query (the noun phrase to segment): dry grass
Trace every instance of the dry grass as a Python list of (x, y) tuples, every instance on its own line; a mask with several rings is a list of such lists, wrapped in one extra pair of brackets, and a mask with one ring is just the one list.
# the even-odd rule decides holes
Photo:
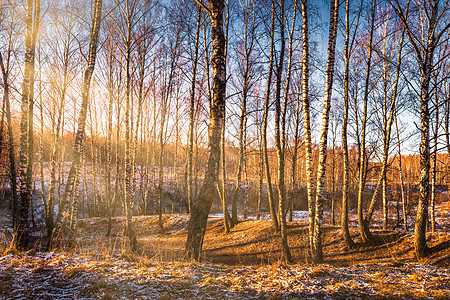
[[(121, 256), (128, 261), (139, 261), (143, 257), (154, 261), (169, 262), (178, 261), (182, 259), (187, 232), (186, 228), (188, 220), (188, 215), (164, 215), (165, 234), (160, 234), (156, 216), (132, 218), (138, 239), (138, 252), (131, 255), (128, 246), (128, 239), (123, 235), (124, 223), (124, 218), (113, 218), (112, 237), (105, 237), (107, 223), (105, 219), (99, 218), (80, 220), (77, 253), (93, 255), (106, 260), (117, 255)], [(280, 258), (280, 238), (278, 233), (273, 231), (271, 221), (261, 220), (243, 220), (232, 229), (230, 234), (224, 234), (222, 218), (211, 218), (208, 223), (203, 249), (203, 261), (232, 265), (257, 265), (272, 264), (278, 262)], [(373, 231), (383, 242), (379, 244), (359, 244), (358, 248), (347, 250), (341, 236), (339, 227), (333, 226), (325, 226), (323, 240), (324, 250), (324, 263), (336, 266), (348, 266), (374, 264), (380, 263), (395, 267), (417, 262), (414, 253), (412, 232), (406, 233), (399, 231)], [(296, 263), (309, 265), (307, 225), (300, 222), (293, 222), (288, 225), (289, 244)], [(433, 264), (449, 267), (450, 248), (446, 247), (428, 258), (422, 263)], [(428, 233), (428, 245), (432, 247), (450, 242), (450, 235), (444, 232)], [(351, 228), (351, 233), (358, 243), (358, 233), (356, 228)]]
[[(417, 264), (412, 245), (412, 233), (405, 234), (397, 231), (373, 231), (385, 242), (375, 245), (360, 245), (355, 249), (346, 250), (340, 235), (340, 229), (335, 226), (324, 226), (324, 264), (312, 265), (308, 253), (307, 225), (300, 222), (289, 223), (289, 242), (296, 264), (288, 265), (280, 261), (280, 234), (273, 231), (270, 221), (243, 220), (228, 235), (224, 234), (222, 219), (210, 218), (204, 243), (203, 263), (185, 262), (182, 258), (187, 232), (188, 215), (164, 215), (165, 234), (160, 234), (155, 216), (133, 218), (138, 238), (138, 251), (134, 253), (130, 251), (127, 238), (123, 236), (124, 218), (114, 218), (111, 237), (105, 237), (107, 223), (105, 219), (99, 218), (80, 220), (77, 244), (75, 248), (64, 251), (45, 253), (23, 253), (11, 251), (9, 255), (0, 257), (0, 298), (11, 298), (11, 285), (26, 298), (48, 298), (72, 295), (77, 298), (110, 299), (128, 298), (175, 299), (276, 299), (321, 298), (328, 297), (333, 299), (374, 298), (427, 298), (450, 299), (449, 248), (444, 248), (429, 257), (425, 265)], [(450, 235), (444, 231), (428, 235), (429, 246), (443, 245), (450, 240)], [(351, 231), (357, 242), (357, 232), (353, 227)]]

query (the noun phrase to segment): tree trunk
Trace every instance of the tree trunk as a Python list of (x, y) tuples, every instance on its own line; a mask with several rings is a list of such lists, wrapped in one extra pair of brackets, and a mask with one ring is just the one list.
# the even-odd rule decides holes
[(388, 220), (389, 220), (388, 216), (389, 210), (389, 201), (387, 193), (388, 184), (387, 183), (387, 167), (386, 165), (386, 170), (384, 175), (382, 179), (382, 200), (383, 208), (383, 230), (387, 230), (388, 224)]
[(282, 249), (282, 260), (289, 263), (293, 262), (289, 249), (287, 235), (287, 228), (285, 212), (286, 195), (285, 174), (286, 165), (285, 162), (286, 135), (286, 115), (289, 92), (289, 88), (292, 66), (292, 56), (293, 48), (292, 46), (296, 15), (296, 9), (294, 12), (292, 28), (289, 39), (289, 59), (286, 80), (286, 85), (284, 93), (284, 106), (282, 111), (281, 106), (281, 84), (284, 61), (285, 43), (285, 23), (284, 0), (280, 0), (280, 37), (281, 43), (280, 52), (280, 56), (277, 68), (277, 74), (275, 101), (276, 112), (275, 123), (275, 134), (278, 164), (278, 186), (279, 202), (278, 213), (279, 223), (281, 231)]
[(430, 96), (428, 92), (431, 72), (432, 58), (432, 51), (427, 58), (425, 70), (421, 85), (421, 98), (420, 103), (421, 125), (420, 154), (420, 166), (419, 189), (419, 202), (418, 202), (415, 228), (414, 243), (416, 255), (419, 257), (423, 257), (427, 255), (429, 249), (426, 244), (426, 228), (428, 217), (429, 182), (430, 160), (429, 121), (429, 111), (428, 104)]
[[(49, 237), (51, 234), (51, 232), (49, 229), (49, 208), (45, 190), (44, 164), (44, 123), (43, 112), (42, 89), (42, 68), (40, 65), (39, 72), (39, 102), (40, 120), (41, 118), (40, 127), (39, 152), (39, 165), (40, 169), (39, 171), (41, 186), (41, 200), (43, 204), (44, 208), (44, 216), (46, 221), (47, 229), (47, 233)], [(40, 54), (40, 50), (38, 57), (39, 63), (41, 66)]]
[(133, 173), (132, 172), (132, 138), (131, 136), (132, 124), (130, 124), (131, 106), (131, 75), (131, 50), (132, 28), (132, 20), (133, 12), (130, 12), (128, 0), (126, 3), (127, 7), (126, 9), (127, 13), (125, 16), (126, 20), (126, 35), (125, 39), (126, 53), (125, 52), (126, 68), (125, 70), (126, 74), (125, 103), (125, 215), (126, 217), (125, 232), (129, 239), (130, 243), (130, 247), (133, 252), (137, 249), (137, 240), (132, 221), (134, 205), (132, 182)]
[[(20, 196), (18, 205), (17, 224), (16, 230), (17, 236), (16, 244), (19, 249), (26, 250), (29, 246), (29, 222), (28, 218), (29, 210), (32, 194), (31, 180), (32, 164), (32, 158), (29, 153), (33, 151), (33, 139), (30, 135), (32, 127), (33, 111), (34, 68), (35, 50), (35, 43), (37, 31), (39, 24), (40, 4), (40, 0), (27, 0), (26, 21), (25, 48), (25, 63), (22, 90), (21, 115), (20, 130), (21, 128), (20, 145), (19, 173), (20, 179)], [(34, 17), (34, 29), (33, 26), (33, 15)]]
[(29, 93), (28, 128), (28, 145), (27, 178), (27, 188), (30, 192), (29, 194), (30, 200), (29, 198), (31, 217), (31, 223), (33, 228), (35, 225), (34, 219), (33, 200), (33, 192), (35, 183), (33, 181), (33, 168), (35, 151), (34, 150), (34, 94), (35, 72), (35, 59), (36, 41), (37, 35), (40, 25), (40, 0), (35, 0), (34, 7), (33, 35), (32, 38), (32, 46), (31, 48), (33, 52), (32, 54), (33, 58), (31, 66), (31, 72)]
[(405, 14), (398, 1), (399, 0), (395, 0), (395, 6), (393, 5), (395, 11), (405, 26), (407, 35), (415, 53), (421, 74), (420, 99), (421, 130), (420, 151), (419, 199), (417, 207), (417, 211), (415, 227), (414, 242), (415, 253), (418, 258), (422, 258), (429, 254), (431, 250), (427, 247), (426, 240), (426, 228), (428, 216), (430, 157), (429, 121), (430, 115), (428, 106), (431, 96), (429, 90), (430, 81), (433, 70), (433, 60), (434, 52), (442, 36), (450, 27), (450, 23), (446, 22), (443, 28), (438, 33), (436, 30), (440, 18), (445, 14), (439, 11), (439, 0), (430, 1), (429, 5), (425, 9), (431, 10), (426, 12), (427, 14), (426, 22), (423, 26), (427, 28), (427, 37), (422, 42), (415, 39), (407, 21), (408, 5)]
[[(93, 193), (92, 197), (93, 203), (93, 216), (98, 218), (99, 214), (99, 203), (98, 201), (99, 199), (97, 187), (97, 151), (95, 148), (95, 142), (94, 138), (97, 134), (94, 131), (94, 124), (97, 124), (96, 119), (93, 123), (92, 115), (92, 111), (91, 106), (88, 107), (89, 113), (89, 119), (91, 126), (90, 125), (91, 133), (91, 139), (90, 137), (91, 145), (91, 169), (92, 189)], [(86, 161), (86, 153), (84, 153), (84, 158)]]
[(372, 1), (371, 19), (370, 34), (369, 38), (367, 66), (365, 79), (364, 96), (364, 104), (362, 126), (361, 133), (359, 161), (359, 169), (358, 192), (358, 221), (361, 238), (363, 242), (367, 242), (373, 240), (373, 236), (369, 233), (368, 226), (364, 221), (363, 212), (363, 193), (365, 186), (365, 171), (367, 167), (366, 156), (366, 147), (365, 143), (366, 137), (367, 108), (369, 89), (370, 76), (372, 55), (373, 51), (372, 47), (373, 45), (373, 36), (374, 30), (375, 16), (376, 0)]
[(371, 218), (373, 214), (375, 207), (378, 191), (381, 185), (383, 185), (383, 229), (386, 230), (387, 228), (387, 216), (386, 183), (386, 175), (387, 171), (390, 141), (391, 131), (393, 121), (396, 111), (396, 101), (398, 89), (398, 84), (400, 75), (401, 59), (403, 45), (404, 29), (403, 29), (398, 52), (396, 75), (392, 97), (390, 107), (391, 107), (387, 124), (384, 135), (383, 148), (383, 154), (382, 169), (378, 179), (378, 181), (373, 194), (367, 215), (364, 221), (366, 228), (366, 235), (372, 238), (369, 229)]
[[(152, 155), (151, 154), (152, 161), (151, 163), (152, 167), (152, 191), (156, 190), (156, 173), (155, 175), (156, 169), (156, 161), (157, 157), (156, 157), (157, 127), (157, 105), (158, 101), (156, 95), (156, 64), (153, 64), (154, 68), (153, 69), (153, 79), (152, 81), (153, 85), (152, 90), (153, 88), (153, 131), (152, 142), (153, 140)], [(150, 214), (155, 214), (155, 198), (153, 194), (150, 198), (151, 201), (150, 206)]]
[[(10, 175), (11, 194), (11, 198), (10, 207), (12, 208), (13, 224), (14, 229), (15, 225), (17, 210), (17, 188), (15, 159), (14, 148), (14, 143), (12, 131), (12, 125), (10, 104), (9, 95), (9, 74), (11, 53), (12, 41), (12, 28), (9, 32), (8, 43), (5, 61), (3, 61), (3, 57), (0, 51), (0, 68), (2, 73), (3, 85), (3, 108), (5, 111), (7, 125), (8, 139)], [(3, 112), (2, 114), (2, 121), (3, 119)]]
[[(230, 232), (232, 225), (231, 217), (228, 210), (228, 206), (226, 196), (227, 177), (226, 174), (226, 158), (225, 153), (226, 149), (225, 145), (226, 139), (225, 141), (226, 118), (226, 109), (224, 109), (223, 123), (222, 128), (221, 153), (222, 157), (221, 156), (222, 162), (222, 191), (221, 195), (222, 199), (222, 209), (224, 217), (224, 229), (226, 234)], [(230, 16), (229, 10), (230, 6), (229, 4), (229, 0), (226, 0), (226, 12), (225, 35), (225, 61), (227, 60), (228, 46), (229, 19), (229, 14)]]
[[(437, 163), (437, 159), (438, 155), (437, 156), (438, 146), (438, 139), (439, 117), (439, 103), (437, 85), (435, 85), (435, 91), (434, 95), (435, 101), (435, 120), (433, 137), (433, 141), (434, 147), (432, 155), (431, 176), (431, 197), (430, 201), (431, 217), (431, 230), (434, 234), (436, 227), (435, 212), (436, 190)], [(435, 76), (435, 82), (437, 82), (437, 76)]]
[(9, 163), (10, 173), (11, 197), (11, 204), (13, 220), (13, 226), (15, 231), (17, 223), (18, 203), (18, 192), (17, 183), (16, 162), (13, 131), (12, 126), (12, 121), (10, 104), (9, 95), (9, 70), (11, 50), (11, 38), (10, 38), (6, 55), (6, 64), (4, 63), (3, 58), (0, 51), (0, 64), (3, 77), (3, 101), (5, 105), (6, 113), (6, 119), (8, 126), (7, 130), (8, 132)]
[(447, 153), (449, 158), (450, 158), (450, 95), (448, 95), (446, 96), (445, 105), (444, 122), (444, 126), (446, 142)]
[(309, 224), (309, 243), (311, 254), (313, 250), (313, 240), (315, 207), (314, 190), (313, 167), (312, 142), (311, 131), (310, 103), (309, 90), (309, 50), (308, 27), (308, 19), (307, 0), (301, 0), (302, 12), (302, 38), (303, 36), (302, 45), (302, 92), (304, 132), (305, 146), (306, 172), (307, 196), (308, 202)]
[(274, 230), (278, 230), (278, 220), (274, 198), (271, 179), (269, 160), (268, 154), (267, 133), (268, 118), (270, 102), (270, 91), (272, 82), (272, 78), (274, 53), (275, 48), (274, 46), (275, 32), (274, 34), (275, 26), (275, 12), (274, 1), (272, 1), (272, 7), (271, 30), (271, 41), (270, 60), (268, 73), (267, 86), (265, 97), (265, 101), (263, 121), (263, 135), (262, 133), (264, 156), (264, 160), (266, 177), (268, 194), (269, 208)]
[(198, 10), (195, 45), (195, 51), (193, 65), (191, 85), (190, 103), (189, 118), (189, 137), (188, 158), (187, 169), (188, 167), (187, 178), (187, 184), (188, 206), (188, 213), (191, 212), (194, 203), (193, 198), (193, 193), (192, 189), (193, 181), (193, 163), (194, 129), (194, 121), (195, 99), (195, 87), (196, 73), (198, 61), (199, 41), (199, 35), (201, 18), (202, 14), (199, 6)]
[[(78, 212), (78, 208), (79, 204), (78, 201), (79, 197), (78, 193), (79, 185), (79, 175), (78, 173), (75, 179), (73, 196), (72, 200), (72, 204), (70, 213), (69, 222), (70, 233), (69, 234), (69, 244), (71, 247), (75, 246), (76, 238), (77, 224)], [(85, 195), (86, 205), (90, 205), (88, 203), (89, 199), (87, 191), (87, 189), (85, 189)], [(86, 163), (84, 153), (82, 153), (82, 163), (85, 167)], [(86, 173), (84, 178), (85, 188), (87, 187)], [(84, 172), (86, 172), (86, 168), (84, 168)]]
[(400, 182), (401, 186), (401, 197), (402, 203), (403, 219), (404, 229), (406, 233), (408, 231), (407, 218), (406, 206), (407, 206), (405, 194), (404, 181), (402, 167), (402, 166), (401, 143), (399, 133), (398, 126), (397, 111), (395, 117), (396, 126), (396, 130), (398, 146), (399, 169)]
[[(165, 148), (165, 133), (164, 135), (165, 128), (167, 107), (168, 95), (170, 87), (170, 83), (169, 82), (168, 87), (161, 98), (161, 104), (160, 117), (160, 132), (159, 137), (160, 151), (159, 160), (158, 167), (159, 165), (158, 174), (158, 224), (160, 233), (164, 233), (164, 228), (162, 219), (163, 193), (163, 188), (164, 180), (163, 182), (164, 168), (164, 161), (163, 163)], [(168, 76), (172, 77), (172, 73)]]
[(222, 158), (222, 180), (221, 197), (222, 207), (224, 222), (224, 228), (225, 234), (226, 234), (230, 233), (230, 229), (232, 224), (231, 217), (229, 214), (227, 205), (226, 192), (226, 183), (227, 179), (226, 174), (226, 170), (225, 149), (225, 127), (226, 123), (225, 121), (225, 117), (224, 115), (224, 120), (222, 128), (221, 154), (222, 155), (221, 160)]
[[(244, 148), (244, 179), (245, 183), (244, 192), (243, 214), (244, 219), (247, 219), (248, 213), (248, 208), (249, 192), (250, 184), (249, 186), (248, 169), (247, 150), (248, 149)], [(244, 140), (244, 144), (247, 145), (247, 134), (245, 131)], [(244, 127), (247, 128), (247, 122), (246, 120)]]
[(332, 166), (331, 170), (332, 178), (331, 200), (330, 198), (331, 204), (331, 219), (332, 225), (336, 225), (335, 218), (335, 203), (334, 199), (335, 191), (336, 171), (335, 155), (336, 143), (336, 131), (334, 125), (331, 127), (333, 128), (332, 133)]
[[(132, 184), (133, 186), (133, 190), (136, 191), (137, 189), (136, 166), (136, 162), (138, 153), (139, 133), (142, 133), (142, 129), (140, 127), (143, 118), (142, 113), (142, 106), (144, 94), (143, 89), (144, 82), (145, 76), (145, 69), (147, 50), (146, 42), (145, 40), (140, 42), (144, 43), (143, 48), (142, 46), (138, 47), (139, 59), (138, 65), (139, 65), (138, 90), (137, 94), (138, 98), (138, 111), (137, 115), (136, 126), (134, 134), (134, 148), (132, 162), (132, 166), (133, 180)], [(141, 162), (139, 171), (141, 182), (139, 191), (138, 204), (141, 202), (140, 200), (142, 193), (142, 175), (143, 167)], [(147, 37), (142, 37), (143, 40)]]
[[(341, 227), (342, 235), (347, 247), (350, 248), (354, 247), (354, 243), (349, 233), (348, 216), (348, 208), (349, 202), (348, 198), (349, 180), (349, 163), (348, 144), (347, 140), (348, 136), (348, 126), (349, 104), (349, 93), (348, 89), (349, 81), (349, 73), (350, 53), (349, 49), (350, 39), (350, 22), (349, 18), (350, 4), (348, 0), (346, 2), (346, 29), (344, 52), (345, 63), (344, 78), (344, 105), (342, 129), (342, 140), (343, 162), (343, 177), (342, 181), (343, 183), (342, 190)], [(359, 13), (356, 27), (358, 27), (360, 13)], [(352, 42), (353, 43), (355, 37), (354, 35)], [(362, 9), (362, 2), (361, 7)]]
[(239, 127), (239, 158), (237, 171), (236, 178), (236, 185), (233, 198), (232, 207), (232, 221), (231, 223), (233, 227), (238, 223), (237, 208), (241, 193), (241, 186), (242, 174), (244, 163), (244, 137), (246, 128), (244, 127), (247, 112), (246, 111), (247, 104), (248, 84), (248, 77), (247, 79), (248, 71), (248, 61), (246, 58), (246, 67), (244, 76), (243, 81), (243, 89), (242, 94), (243, 94)]
[(300, 130), (301, 114), (301, 102), (299, 98), (295, 100), (296, 102), (295, 123), (293, 152), (291, 173), (292, 179), (292, 187), (290, 200), (289, 211), (289, 222), (293, 222), (294, 199), (297, 190), (298, 184), (297, 173), (298, 175), (297, 168), (298, 152), (300, 137), (299, 128)]
[[(446, 145), (447, 153), (449, 161), (450, 161), (450, 94), (447, 89), (447, 94), (445, 98), (444, 111), (444, 129), (445, 133)], [(449, 172), (449, 168), (447, 165), (447, 173)], [(449, 189), (450, 187), (447, 183), (447, 189)], [(450, 182), (450, 181), (446, 181), (449, 182)]]
[(199, 261), (209, 212), (213, 201), (218, 196), (216, 186), (219, 170), (221, 131), (224, 120), (226, 84), (226, 59), (224, 54), (225, 46), (225, 40), (223, 26), (223, 17), (224, 3), (220, 0), (209, 0), (210, 9), (206, 8), (210, 16), (213, 46), (213, 56), (212, 60), (213, 68), (213, 98), (210, 110), (209, 139), (209, 156), (204, 181), (198, 199), (194, 205), (191, 214), (188, 226), (188, 235), (185, 248), (185, 258)]
[[(102, 0), (96, 0), (94, 4), (94, 14), (91, 32), (91, 37), (87, 66), (84, 74), (82, 90), (82, 100), (81, 107), (78, 118), (78, 126), (75, 138), (73, 153), (73, 159), (67, 180), (63, 196), (56, 220), (56, 230), (61, 231), (65, 225), (68, 215), (69, 202), (73, 196), (75, 179), (80, 167), (80, 159), (84, 146), (85, 134), (86, 120), (89, 101), (89, 96), (90, 84), (95, 65), (97, 51), (98, 37), (100, 28)], [(59, 237), (59, 232), (52, 234), (56, 237)]]
[[(2, 99), (1, 117), (0, 130), (0, 157), (2, 157), (2, 153), (4, 148), (4, 134), (5, 116), (6, 108), (5, 110), (6, 104), (6, 100), (4, 96)], [(2, 200), (5, 201), (4, 195), (4, 191), (2, 191)], [(2, 58), (0, 55), (0, 60), (2, 60)]]
[(109, 68), (108, 73), (108, 87), (109, 99), (107, 123), (106, 151), (106, 164), (105, 168), (106, 178), (106, 188), (107, 206), (106, 204), (108, 221), (106, 237), (109, 237), (111, 233), (112, 223), (112, 209), (113, 203), (111, 187), (111, 180), (112, 146), (112, 132), (113, 128), (112, 123), (113, 112), (114, 96), (114, 82), (113, 78), (114, 72), (114, 64), (112, 40), (109, 40), (108, 43), (109, 49), (108, 64)]
[(258, 221), (260, 219), (261, 209), (261, 204), (263, 192), (263, 188), (264, 168), (264, 153), (262, 141), (262, 130), (261, 125), (262, 125), (259, 118), (259, 106), (260, 102), (261, 101), (257, 100), (257, 123), (258, 138), (257, 136), (258, 142), (258, 153), (259, 165), (259, 169), (258, 192), (257, 209), (256, 216)]
[(336, 2), (331, 1), (330, 14), (330, 24), (329, 35), (328, 54), (326, 76), (326, 89), (323, 107), (322, 128), (319, 149), (319, 155), (316, 194), (315, 207), (314, 224), (312, 251), (312, 258), (313, 262), (318, 263), (323, 261), (322, 241), (323, 211), (323, 197), (325, 182), (326, 161), (327, 153), (327, 140), (329, 120), (329, 112), (331, 104), (331, 100), (333, 80), (335, 56), (336, 35), (337, 29), (339, 4), (338, 0), (334, 1)]

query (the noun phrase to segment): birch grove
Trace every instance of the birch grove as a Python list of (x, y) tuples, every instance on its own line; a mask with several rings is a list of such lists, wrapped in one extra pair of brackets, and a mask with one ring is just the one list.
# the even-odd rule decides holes
[[(169, 236), (172, 216), (185, 216), (188, 220), (183, 255), (186, 260), (202, 261), (205, 256), (205, 238), (216, 223), (225, 237), (238, 236), (239, 228), (267, 222), (277, 237), (273, 250), (285, 264), (295, 263), (301, 254), (315, 264), (331, 259), (323, 239), (335, 226), (340, 232), (335, 243), (343, 242), (342, 254), (385, 243), (385, 235), (400, 231), (407, 233), (414, 227), (414, 249), (417, 258), (425, 258), (438, 250), (427, 241), (447, 228), (439, 220), (450, 186), (449, 73), (450, 4), (448, 0), (367, 0), (325, 1), (324, 5), (305, 0), (240, 1), (206, 0), (139, 0), (83, 1), (7, 0), (0, 5), (0, 54), (2, 106), (0, 145), (2, 199), (13, 223), (14, 247), (26, 251), (38, 244), (50, 249), (78, 246), (79, 222), (85, 219), (102, 218), (107, 238), (124, 237), (123, 244), (133, 253), (159, 251), (141, 236), (140, 218), (154, 216), (161, 238)], [(303, 236), (308, 240), (303, 249), (290, 246)]]

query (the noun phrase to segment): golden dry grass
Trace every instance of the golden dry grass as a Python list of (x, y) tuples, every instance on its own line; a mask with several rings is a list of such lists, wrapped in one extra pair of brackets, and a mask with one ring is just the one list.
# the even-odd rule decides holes
[[(222, 218), (209, 218), (208, 225), (203, 246), (203, 261), (232, 265), (261, 265), (269, 263), (276, 263), (280, 258), (280, 247), (281, 241), (278, 233), (273, 230), (271, 222), (266, 220), (242, 220), (232, 229), (230, 234), (224, 234)], [(346, 249), (340, 234), (340, 228), (337, 226), (325, 225), (323, 241), (324, 251), (324, 263), (336, 266), (349, 266), (382, 263), (394, 267), (417, 261), (414, 253), (412, 232), (373, 230), (383, 243), (376, 244), (359, 244), (355, 249)], [(145, 257), (160, 261), (176, 261), (182, 259), (187, 233), (188, 215), (163, 215), (165, 231), (164, 235), (159, 232), (156, 216), (142, 216), (132, 218), (137, 233), (139, 250), (136, 254), (140, 257)], [(99, 256), (110, 257), (115, 253), (120, 252), (127, 260), (135, 260), (127, 249), (128, 241), (123, 235), (124, 225), (124, 218), (114, 218), (113, 223), (112, 237), (105, 237), (106, 227), (106, 219), (94, 218), (79, 221), (78, 252), (94, 252)], [(301, 222), (288, 223), (289, 246), (296, 263), (309, 265), (307, 225)], [(423, 263), (449, 267), (450, 248), (447, 247), (428, 257)], [(450, 242), (450, 235), (445, 232), (428, 233), (428, 245), (432, 247)], [(359, 242), (357, 228), (351, 228), (351, 233), (357, 243)]]
[[(106, 219), (98, 218), (79, 220), (79, 231), (76, 248), (47, 253), (12, 253), (0, 259), (0, 298), (13, 296), (9, 287), (13, 284), (22, 292), (24, 297), (45, 298), (54, 295), (74, 295), (79, 298), (108, 299), (130, 298), (143, 299), (294, 299), (302, 298), (367, 299), (427, 298), (446, 299), (450, 297), (450, 275), (448, 271), (448, 249), (443, 249), (427, 260), (426, 264), (437, 264), (445, 267), (436, 267), (417, 263), (412, 246), (412, 233), (405, 234), (394, 231), (374, 231), (386, 242), (376, 245), (361, 245), (357, 248), (346, 250), (342, 241), (339, 228), (335, 226), (325, 226), (324, 243), (325, 264), (310, 265), (307, 247), (307, 225), (300, 222), (289, 223), (289, 241), (296, 264), (288, 266), (280, 260), (280, 242), (279, 233), (273, 231), (270, 221), (242, 220), (228, 235), (224, 234), (222, 219), (210, 218), (204, 244), (203, 263), (185, 262), (182, 258), (188, 219), (187, 215), (164, 215), (165, 233), (160, 234), (157, 223), (157, 217), (137, 217), (133, 219), (138, 239), (138, 251), (132, 254), (128, 248), (128, 241), (123, 235), (124, 218), (114, 218), (112, 237), (105, 237)], [(440, 232), (429, 235), (429, 245), (433, 246), (448, 242), (450, 238), (447, 233)]]

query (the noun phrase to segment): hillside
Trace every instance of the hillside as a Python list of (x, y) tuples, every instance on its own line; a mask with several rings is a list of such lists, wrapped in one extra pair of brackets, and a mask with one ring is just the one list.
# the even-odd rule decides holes
[[(429, 245), (442, 245), (442, 249), (424, 261), (418, 262), (414, 256), (411, 232), (405, 233), (398, 231), (374, 231), (385, 239), (385, 243), (378, 245), (359, 245), (358, 249), (345, 250), (337, 226), (325, 226), (324, 245), (325, 263), (315, 266), (310, 264), (307, 247), (307, 225), (301, 220), (289, 224), (289, 241), (296, 264), (286, 265), (279, 262), (279, 237), (271, 228), (269, 220), (242, 220), (228, 236), (223, 233), (222, 218), (210, 218), (204, 244), (203, 263), (184, 262), (182, 258), (188, 219), (187, 215), (164, 215), (165, 234), (159, 234), (156, 216), (134, 217), (134, 221), (138, 235), (139, 252), (131, 255), (123, 235), (123, 218), (114, 218), (113, 237), (105, 238), (106, 220), (102, 218), (82, 219), (79, 223), (79, 235), (76, 248), (42, 253), (34, 252), (22, 253), (10, 251), (0, 258), (0, 298), (9, 299), (250, 299), (296, 299), (300, 298), (321, 299), (327, 297), (332, 299), (377, 298), (446, 299), (450, 298), (450, 234), (442, 231), (428, 235)], [(355, 227), (351, 231), (355, 239), (358, 234)], [(446, 222), (439, 217), (438, 222)], [(443, 206), (448, 207), (447, 201)]]

